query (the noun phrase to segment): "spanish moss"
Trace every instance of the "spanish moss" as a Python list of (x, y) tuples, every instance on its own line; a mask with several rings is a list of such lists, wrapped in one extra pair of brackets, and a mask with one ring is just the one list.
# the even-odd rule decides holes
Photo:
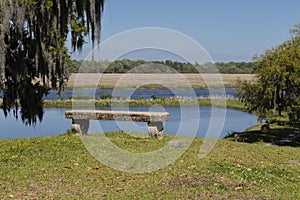
[(43, 98), (48, 92), (50, 88), (57, 89), (59, 93), (63, 88), (64, 84), (67, 80), (68, 76), (66, 65), (69, 61), (68, 49), (65, 45), (69, 32), (73, 51), (81, 50), (84, 43), (85, 36), (90, 32), (93, 44), (100, 41), (101, 19), (104, 4), (104, 0), (0, 0), (0, 88), (3, 92), (2, 96), (3, 100), (2, 108), (6, 116), (12, 110), (16, 118), (20, 117), (18, 107), (20, 106), (20, 115), (23, 122), (29, 125), (34, 124), (43, 117)]

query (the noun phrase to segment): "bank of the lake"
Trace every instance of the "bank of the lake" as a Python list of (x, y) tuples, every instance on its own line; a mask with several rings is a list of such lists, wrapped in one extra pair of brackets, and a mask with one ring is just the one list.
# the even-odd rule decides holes
[[(300, 199), (299, 171), (300, 153), (299, 149), (290, 147), (267, 146), (263, 143), (250, 144), (219, 140), (210, 154), (202, 159), (199, 158), (199, 151), (204, 139), (196, 138), (190, 147), (180, 158), (163, 169), (149, 173), (137, 174), (126, 173), (112, 169), (95, 160), (87, 151), (78, 135), (72, 134), (58, 136), (9, 140), (0, 140), (0, 199), (137, 199), (251, 199)], [(166, 134), (160, 141), (155, 138), (135, 138), (123, 133), (107, 133), (106, 135), (112, 143), (127, 151), (139, 153), (153, 151), (166, 145), (175, 136)]]
[(43, 105), (47, 108), (71, 108), (98, 107), (124, 106), (136, 107), (137, 106), (195, 106), (214, 106), (224, 108), (228, 108), (243, 111), (245, 111), (243, 104), (239, 100), (235, 99), (216, 99), (200, 98), (196, 99), (174, 98), (161, 98), (157, 99), (150, 99), (152, 100), (144, 99), (129, 99), (125, 100), (117, 99), (99, 99), (93, 100), (95, 99), (85, 100), (45, 100)]

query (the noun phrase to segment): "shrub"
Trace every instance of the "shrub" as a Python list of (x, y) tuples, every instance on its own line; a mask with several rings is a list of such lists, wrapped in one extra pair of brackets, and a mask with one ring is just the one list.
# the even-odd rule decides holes
[(70, 97), (70, 99), (80, 100), (84, 100), (93, 99), (95, 98), (91, 96), (86, 94), (82, 95), (78, 94), (75, 95)]
[(112, 95), (110, 94), (106, 94), (103, 92), (102, 91), (99, 98), (102, 99), (112, 99)]
[(152, 94), (151, 97), (152, 100), (157, 100), (158, 98), (159, 97), (155, 94)]

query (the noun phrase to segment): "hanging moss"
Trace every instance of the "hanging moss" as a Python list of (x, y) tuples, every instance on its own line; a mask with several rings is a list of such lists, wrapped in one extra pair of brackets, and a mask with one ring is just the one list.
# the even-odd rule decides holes
[(90, 31), (93, 45), (95, 41), (100, 41), (101, 20), (101, 15), (103, 11), (104, 0), (0, 0), (0, 87), (3, 91), (3, 108), (5, 115), (13, 108), (15, 117), (18, 117), (18, 107), (17, 100), (19, 100), (21, 107), (21, 119), (27, 124), (35, 124), (37, 119), (42, 120), (43, 112), (43, 96), (48, 93), (49, 88), (54, 88), (60, 91), (63, 89), (63, 84), (67, 79), (67, 70), (65, 67), (69, 59), (68, 51), (65, 45), (67, 34), (70, 30), (73, 50), (81, 50), (84, 43), (84, 38)]

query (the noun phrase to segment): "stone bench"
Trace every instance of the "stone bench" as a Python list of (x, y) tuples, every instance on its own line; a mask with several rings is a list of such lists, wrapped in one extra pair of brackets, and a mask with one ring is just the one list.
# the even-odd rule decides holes
[(169, 117), (169, 112), (148, 112), (126, 111), (121, 111), (99, 110), (70, 110), (65, 112), (65, 118), (72, 119), (72, 130), (73, 130), (79, 133), (87, 133), (89, 126), (89, 120), (110, 120), (123, 121), (148, 122), (148, 136), (155, 136), (163, 134), (163, 122), (167, 121)]

